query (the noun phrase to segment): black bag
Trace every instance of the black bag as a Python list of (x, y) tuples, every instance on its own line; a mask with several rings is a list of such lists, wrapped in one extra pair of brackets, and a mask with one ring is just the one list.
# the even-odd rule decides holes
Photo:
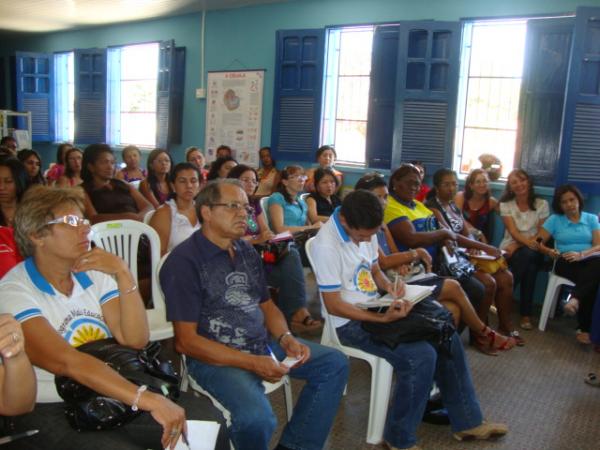
[(371, 334), (373, 341), (382, 343), (393, 349), (400, 343), (406, 343), (427, 340), (439, 350), (451, 355), (451, 339), (455, 330), (452, 313), (431, 297), (429, 297), (415, 304), (407, 317), (388, 323), (362, 322), (362, 328)]
[(438, 274), (442, 276), (449, 276), (455, 278), (457, 281), (462, 282), (470, 278), (474, 273), (476, 269), (466, 254), (462, 251), (455, 249), (453, 254), (451, 256), (445, 246), (442, 245), (440, 258), (438, 258), (440, 262), (438, 270)]
[[(170, 361), (159, 361), (160, 346), (159, 342), (150, 342), (142, 351), (119, 345), (114, 338), (108, 338), (86, 343), (76, 349), (97, 358), (103, 361), (122, 376), (133, 383), (139, 385), (147, 385), (149, 391), (167, 395), (172, 400), (176, 400), (180, 393), (180, 378), (175, 372)], [(130, 406), (118, 400), (102, 396), (91, 389), (70, 378), (63, 376), (55, 376), (55, 382), (58, 393), (65, 402), (65, 412), (68, 420), (72, 427), (79, 431), (84, 430), (101, 430), (117, 428), (129, 422), (139, 415), (142, 411), (133, 411)]]
[(289, 246), (294, 242), (291, 240), (284, 240), (286, 241), (268, 242), (254, 245), (255, 249), (259, 254), (264, 264), (269, 264), (273, 265), (277, 264), (280, 260), (288, 254)]
[(309, 229), (307, 229), (303, 231), (294, 232), (293, 235), (294, 241), (298, 248), (304, 248), (306, 243), (308, 239), (314, 236), (318, 233), (319, 229), (313, 228)]

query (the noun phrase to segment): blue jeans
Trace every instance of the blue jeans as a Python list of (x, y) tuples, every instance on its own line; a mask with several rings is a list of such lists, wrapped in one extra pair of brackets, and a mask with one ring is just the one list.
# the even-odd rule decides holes
[(477, 399), (461, 342), (456, 332), (452, 339), (452, 357), (438, 354), (432, 345), (425, 341), (399, 344), (394, 350), (382, 344), (374, 342), (358, 321), (352, 321), (337, 329), (338, 336), (343, 344), (355, 347), (372, 354), (385, 358), (393, 367), (396, 374), (396, 386), (388, 412), (384, 436), (391, 445), (398, 448), (408, 448), (416, 444), (416, 430), (422, 419), (434, 379), (440, 389), (444, 405), (447, 409), (453, 432), (463, 431), (480, 425), (483, 419), (479, 403)]
[(290, 245), (288, 253), (275, 265), (267, 269), (267, 281), (269, 285), (279, 289), (277, 301), (277, 305), (284, 315), (287, 321), (291, 321), (293, 314), (301, 308), (306, 307), (306, 299), (305, 282), (301, 258), (296, 246)]
[(516, 250), (507, 261), (514, 278), (514, 285), (520, 284), (519, 298), (520, 304), (520, 316), (531, 316), (532, 312), (533, 299), (537, 274), (543, 261), (543, 257), (540, 253), (524, 246)]
[[(311, 357), (304, 365), (290, 370), (290, 377), (307, 380), (296, 403), (291, 421), (287, 424), (279, 442), (289, 449), (322, 449), (331, 427), (348, 377), (348, 360), (340, 351), (311, 342), (301, 341), (311, 349)], [(266, 450), (276, 426), (276, 420), (269, 401), (264, 393), (262, 379), (252, 372), (237, 368), (210, 365), (188, 357), (187, 362), (189, 372), (199, 384), (218, 400), (231, 414), (232, 421), (229, 433), (236, 449)], [(273, 340), (270, 345), (277, 358), (282, 361), (286, 355), (282, 348)]]

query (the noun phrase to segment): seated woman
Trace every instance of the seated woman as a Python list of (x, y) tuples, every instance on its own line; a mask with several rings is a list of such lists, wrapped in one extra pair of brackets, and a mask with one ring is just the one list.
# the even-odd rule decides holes
[(341, 199), (336, 195), (339, 185), (339, 180), (330, 168), (317, 168), (314, 174), (315, 192), (310, 193), (305, 200), (308, 208), (308, 215), (309, 219), (312, 223), (316, 223), (317, 221), (326, 222), (329, 218), (335, 209), (341, 205)]
[(498, 202), (491, 194), (489, 186), (489, 180), (487, 172), (482, 169), (474, 169), (469, 174), (465, 182), (465, 187), (464, 191), (458, 192), (455, 196), (454, 200), (459, 210), (461, 210), (465, 220), (465, 225), (469, 234), (475, 238), (485, 243), (491, 243), (493, 236), (493, 213), (498, 207)]
[(275, 191), (276, 187), (279, 182), (279, 172), (276, 167), (276, 163), (271, 156), (271, 151), (270, 147), (264, 147), (259, 150), (260, 167), (257, 172), (259, 179), (259, 184), (255, 195), (261, 197), (270, 195)]
[(170, 155), (165, 149), (154, 149), (149, 153), (147, 162), (148, 176), (140, 183), (139, 190), (142, 195), (156, 208), (165, 203), (171, 194), (173, 190), (169, 180), (172, 167), (172, 160)]
[(205, 169), (206, 161), (205, 157), (200, 148), (192, 146), (186, 149), (185, 154), (185, 158), (186, 162), (194, 164), (200, 171), (204, 182), (207, 180), (208, 170)]
[[(306, 306), (307, 302), (304, 276), (300, 254), (294, 245), (289, 245), (285, 255), (274, 264), (264, 268), (268, 285), (278, 289), (277, 304), (294, 332), (318, 332), (322, 327), (322, 322), (312, 318)], [(245, 239), (255, 245), (263, 244), (274, 236), (269, 228), (258, 198), (254, 195), (257, 185), (257, 173), (253, 168), (243, 165), (238, 165), (229, 172), (228, 178), (234, 178), (239, 180), (249, 199), (249, 203), (254, 209), (248, 217), (248, 226)]]
[[(322, 145), (316, 152), (316, 160), (318, 164), (318, 168), (330, 168), (334, 173), (338, 181), (338, 191), (343, 185), (343, 181), (344, 177), (343, 173), (334, 169), (334, 166), (337, 154), (333, 146), (327, 145)], [(307, 170), (307, 179), (305, 187), (307, 192), (311, 192), (315, 191), (314, 176), (316, 168)]]
[(230, 156), (224, 156), (218, 158), (211, 163), (209, 171), (207, 178), (207, 181), (211, 181), (217, 179), (221, 179), (226, 178), (230, 170), (238, 164), (234, 158)]
[(27, 175), (27, 180), (29, 185), (38, 184), (46, 184), (46, 182), (41, 171), (42, 161), (40, 155), (35, 150), (31, 149), (24, 149), (17, 152), (17, 157), (23, 164), (25, 168)]
[[(333, 325), (342, 344), (353, 347), (385, 359), (390, 363), (396, 373), (395, 389), (391, 397), (384, 434), (387, 448), (417, 450), (417, 428), (423, 417), (433, 381), (438, 383), (455, 438), (459, 440), (472, 439), (488, 439), (506, 434), (508, 430), (506, 425), (485, 422), (473, 384), (460, 338), (454, 332), (450, 337), (452, 343), (448, 353), (439, 351), (426, 340), (399, 343), (393, 348), (375, 340), (363, 327), (364, 322), (387, 324), (402, 320), (411, 314), (412, 302), (401, 300), (405, 285), (391, 282), (380, 269), (377, 263), (377, 241), (374, 235), (379, 228), (383, 218), (382, 206), (374, 195), (363, 190), (355, 190), (345, 197), (341, 207), (323, 227), (312, 243), (311, 254), (319, 289)], [(371, 299), (378, 289), (386, 291), (396, 300), (383, 313), (360, 309), (356, 304)]]
[(277, 187), (276, 192), (269, 197), (268, 204), (268, 209), (269, 221), (275, 233), (281, 233), (287, 231), (294, 232), (320, 228), (321, 222), (318, 221), (313, 224), (308, 218), (308, 208), (305, 201), (300, 196), (304, 189), (304, 184), (307, 178), (301, 166), (292, 165), (285, 168), (281, 171), (281, 179)]
[(20, 254), (14, 238), (14, 231), (12, 227), (0, 226), (0, 279), (9, 271), (20, 262), (24, 259)]
[(30, 412), (34, 407), (36, 395), (36, 380), (34, 372), (25, 352), (23, 332), (20, 323), (10, 314), (2, 313), (0, 317), (0, 354), (1, 358), (0, 371), (0, 416), (16, 416)]
[[(418, 192), (420, 187), (420, 175), (417, 169), (411, 164), (403, 164), (391, 174), (389, 185), (390, 189), (390, 198), (385, 209), (384, 220), (390, 231), (398, 249), (404, 251), (413, 248), (424, 247), (432, 257), (434, 268), (438, 266), (438, 255), (442, 246), (447, 245), (453, 249), (457, 238), (457, 234), (448, 228), (440, 227), (434, 213), (420, 202), (415, 200), (415, 196)], [(495, 294), (490, 285), (484, 286), (475, 276), (471, 275), (467, 278), (459, 280), (461, 285), (476, 310), (480, 310), (481, 305), (485, 302), (489, 305)], [(492, 345), (501, 349), (504, 345), (511, 346), (511, 341), (497, 334), (498, 342)], [(513, 337), (522, 345), (520, 337)]]
[(147, 173), (145, 169), (140, 168), (141, 153), (138, 147), (132, 145), (128, 145), (122, 151), (122, 158), (126, 165), (125, 167), (116, 173), (115, 178), (136, 185), (136, 186), (147, 177)]
[[(33, 188), (25, 197), (17, 214), (16, 239), (22, 253), (27, 259), (1, 280), (0, 289), (6, 294), (0, 304), (0, 312), (13, 314), (22, 324), (27, 354), (36, 369), (38, 381), (37, 405), (34, 412), (16, 419), (17, 429), (40, 429), (40, 434), (19, 442), (23, 449), (43, 449), (50, 448), (73, 449), (89, 447), (90, 441), (102, 448), (136, 449), (141, 448), (173, 448), (185, 428), (186, 410), (189, 417), (223, 421), (208, 400), (183, 393), (177, 405), (161, 394), (157, 394), (131, 383), (102, 361), (75, 349), (79, 344), (113, 336), (119, 344), (139, 350), (147, 344), (149, 335), (146, 313), (134, 280), (123, 259), (97, 248), (89, 250), (89, 221), (83, 218), (83, 195), (80, 190), (40, 187)], [(146, 412), (124, 427), (98, 432), (78, 432), (71, 428), (65, 417), (64, 406), (57, 392), (54, 379), (55, 375), (67, 376), (100, 394), (115, 399)], [(220, 448), (230, 448), (222, 439)]]
[(64, 174), (58, 179), (57, 184), (58, 187), (72, 187), (81, 185), (83, 181), (81, 176), (83, 153), (79, 148), (74, 147), (68, 150), (65, 157), (66, 162)]
[(193, 163), (178, 163), (172, 172), (169, 180), (174, 189), (172, 197), (156, 210), (149, 223), (157, 232), (161, 241), (161, 256), (169, 252), (177, 245), (189, 237), (192, 233), (201, 227), (196, 213), (194, 201), (199, 192), (203, 180), (200, 171)]
[(0, 158), (0, 226), (13, 226), (17, 206), (28, 187), (26, 171), (21, 161), (14, 157)]
[[(432, 276), (426, 279), (419, 279), (415, 281), (407, 280), (408, 284), (426, 285), (435, 287), (432, 295), (448, 309), (452, 312), (455, 324), (458, 328), (461, 321), (472, 331), (474, 338), (474, 345), (483, 353), (490, 355), (497, 355), (497, 349), (508, 350), (514, 346), (514, 340), (499, 336), (480, 319), (457, 280)], [(377, 233), (378, 249), (378, 266), (389, 275), (395, 276), (406, 274), (414, 264), (423, 263), (426, 272), (430, 272), (432, 267), (432, 258), (424, 248), (418, 248), (403, 252), (399, 252), (391, 234), (384, 222)], [(355, 190), (362, 189), (370, 191), (377, 196), (384, 210), (387, 204), (388, 190), (382, 174), (366, 174), (356, 183)]]
[[(592, 313), (600, 284), (600, 236), (600, 227), (597, 216), (583, 211), (584, 205), (583, 196), (577, 187), (568, 184), (558, 187), (555, 192), (552, 204), (554, 212), (543, 224), (539, 231), (538, 235), (541, 239), (540, 250), (545, 254), (555, 259), (554, 272), (558, 275), (566, 278), (576, 283), (570, 300), (565, 306), (565, 312), (578, 315), (577, 341), (584, 344), (591, 344), (590, 333), (592, 318)], [(552, 237), (556, 243), (554, 249), (549, 248), (544, 245)]]
[(86, 193), (85, 202), (85, 215), (93, 224), (105, 221), (126, 219), (142, 221), (146, 213), (153, 210), (152, 206), (140, 193), (135, 187), (113, 177), (115, 165), (115, 160), (113, 152), (108, 144), (91, 144), (85, 149), (82, 164), (82, 171), (83, 187)]
[(500, 200), (499, 208), (505, 227), (504, 237), (500, 244), (499, 248), (506, 252), (506, 258), (514, 278), (514, 285), (520, 285), (520, 328), (530, 331), (533, 327), (531, 321), (533, 298), (537, 275), (541, 268), (543, 256), (540, 252), (536, 237), (543, 223), (549, 215), (549, 209), (547, 201), (536, 196), (533, 184), (528, 174), (523, 169), (514, 169), (508, 176), (505, 190)]
[[(461, 212), (453, 200), (456, 195), (458, 184), (456, 173), (449, 169), (440, 169), (434, 174), (433, 181), (434, 187), (430, 192), (426, 204), (434, 213), (439, 222), (456, 233), (458, 245), (477, 253), (482, 252), (498, 259), (502, 257), (501, 251), (497, 248), (471, 238)], [(513, 328), (512, 320), (513, 288), (513, 280), (511, 272), (505, 268), (499, 268), (495, 273), (491, 274), (479, 269), (475, 271), (475, 276), (486, 288), (486, 295), (478, 310), (479, 317), (487, 324), (489, 308), (493, 302), (497, 307), (500, 332), (513, 337), (518, 337), (518, 333)]]
[(73, 147), (70, 143), (62, 143), (57, 147), (56, 162), (52, 164), (47, 171), (45, 175), (48, 185), (54, 185), (58, 180), (64, 173), (65, 167), (65, 162), (66, 152)]

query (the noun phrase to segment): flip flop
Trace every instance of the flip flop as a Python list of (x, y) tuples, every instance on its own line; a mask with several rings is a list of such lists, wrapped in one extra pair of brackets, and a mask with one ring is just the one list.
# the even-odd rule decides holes
[(584, 380), (586, 384), (588, 384), (592, 386), (600, 387), (600, 378), (594, 373), (589, 373)]
[(587, 345), (591, 344), (590, 334), (588, 332), (584, 332), (579, 329), (578, 329), (576, 333), (576, 339), (580, 344)]

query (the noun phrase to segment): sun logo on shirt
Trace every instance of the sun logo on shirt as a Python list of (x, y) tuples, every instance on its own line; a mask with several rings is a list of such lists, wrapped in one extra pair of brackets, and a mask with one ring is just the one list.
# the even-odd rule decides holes
[(106, 338), (107, 336), (102, 329), (95, 327), (92, 325), (85, 325), (78, 328), (72, 337), (72, 346), (77, 347), (86, 343)]
[(372, 276), (370, 267), (364, 263), (357, 268), (354, 279), (356, 287), (359, 291), (364, 293), (368, 295), (374, 295), (377, 291), (377, 287)]

